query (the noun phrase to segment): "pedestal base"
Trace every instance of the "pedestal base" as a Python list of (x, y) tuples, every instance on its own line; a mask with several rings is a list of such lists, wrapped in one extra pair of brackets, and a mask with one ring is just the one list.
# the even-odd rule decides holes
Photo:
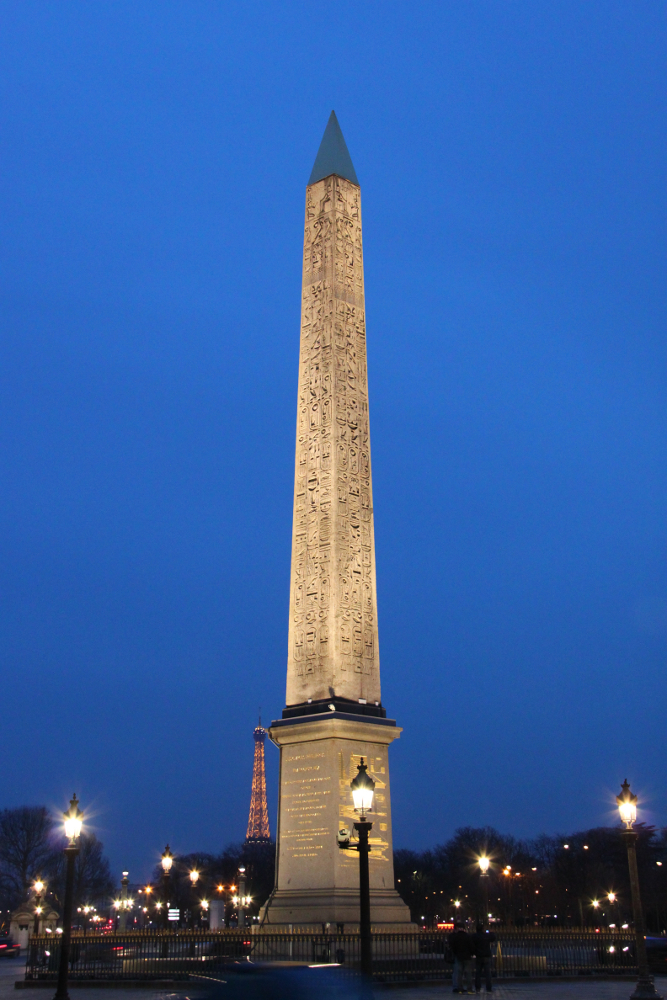
[(357, 852), (340, 850), (336, 837), (341, 827), (353, 829), (355, 819), (350, 786), (362, 756), (375, 783), (374, 807), (368, 818), (374, 824), (370, 834), (371, 925), (378, 931), (407, 930), (411, 927), (410, 912), (394, 888), (388, 756), (388, 746), (402, 732), (391, 719), (352, 716), (338, 710), (273, 722), (268, 734), (281, 751), (276, 887), (263, 912), (262, 929), (291, 927), (295, 930), (322, 932), (323, 924), (335, 932), (342, 923), (346, 932), (355, 933), (359, 924), (359, 860)]
[[(263, 930), (281, 931), (289, 929), (305, 933), (339, 932), (344, 933), (357, 933), (359, 929), (359, 888), (355, 889), (333, 889), (328, 892), (309, 890), (276, 892), (261, 917)], [(385, 891), (371, 891), (371, 921), (373, 931), (377, 933), (404, 932), (411, 926), (409, 909), (395, 890)]]
[(631, 995), (630, 1000), (662, 1000), (661, 996), (656, 989), (652, 977), (640, 978), (634, 991)]

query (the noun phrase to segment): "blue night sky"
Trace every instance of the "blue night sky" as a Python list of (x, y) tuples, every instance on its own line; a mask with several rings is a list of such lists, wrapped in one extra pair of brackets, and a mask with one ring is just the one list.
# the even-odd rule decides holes
[[(0, 349), (2, 768), (0, 807), (39, 802), (60, 809), (76, 788), (117, 870), (145, 878), (167, 840), (176, 851), (211, 850), (245, 836), (256, 718), (277, 718), (284, 706), (304, 191), (330, 110), (336, 109), (362, 188), (383, 702), (405, 731), (391, 751), (395, 845), (424, 847), (446, 839), (457, 826), (491, 824), (521, 837), (612, 822), (611, 798), (626, 775), (644, 798), (643, 818), (667, 825), (664, 771), (667, 680), (667, 528), (665, 274), (666, 8), (655, 1), (271, 3), (8, 0), (0, 4), (2, 183)], [(267, 744), (271, 822), (275, 829), (278, 751)]]

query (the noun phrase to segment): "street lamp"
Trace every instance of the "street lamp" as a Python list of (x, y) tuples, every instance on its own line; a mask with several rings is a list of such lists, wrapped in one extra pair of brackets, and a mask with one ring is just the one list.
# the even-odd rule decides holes
[(196, 913), (196, 907), (195, 888), (200, 876), (199, 870), (194, 869), (189, 872), (189, 879), (191, 884), (190, 897), (190, 925), (194, 928), (197, 922)]
[(120, 932), (125, 932), (127, 928), (128, 893), (129, 877), (129, 873), (125, 870), (122, 874), (120, 900), (118, 928)]
[(246, 923), (245, 907), (246, 905), (246, 896), (245, 892), (246, 884), (246, 871), (245, 866), (240, 866), (238, 869), (238, 912), (237, 923), (238, 927), (245, 927)]
[(359, 856), (360, 888), (360, 928), (361, 968), (362, 974), (370, 976), (372, 972), (372, 955), (369, 868), (369, 833), (373, 825), (366, 820), (366, 814), (372, 810), (375, 783), (367, 772), (367, 767), (362, 756), (358, 769), (358, 773), (351, 783), (354, 811), (360, 814), (359, 820), (354, 822), (354, 827), (358, 834), (357, 844), (351, 844), (348, 829), (341, 829), (338, 834), (338, 844), (341, 849), (357, 850)]
[(34, 930), (33, 933), (36, 937), (39, 932), (40, 917), (43, 911), (43, 907), (41, 905), (42, 896), (45, 886), (43, 882), (39, 879), (34, 882), (33, 887), (35, 910)]
[(659, 995), (655, 988), (653, 980), (649, 973), (638, 874), (636, 854), (636, 842), (639, 836), (632, 828), (637, 816), (637, 795), (632, 794), (627, 778), (621, 786), (621, 793), (616, 799), (621, 820), (627, 828), (621, 832), (627, 848), (634, 922), (639, 977), (637, 985), (632, 995), (632, 1000), (655, 1000)]
[(75, 793), (70, 802), (70, 809), (63, 814), (65, 835), (68, 839), (68, 844), (64, 850), (66, 858), (66, 879), (63, 912), (63, 931), (60, 941), (60, 951), (57, 987), (54, 1000), (69, 1000), (68, 987), (68, 982), (74, 886), (75, 860), (80, 850), (78, 840), (81, 833), (83, 821), (83, 814), (79, 808), (79, 803)]
[(161, 864), (163, 871), (164, 912), (163, 919), (164, 930), (168, 929), (169, 923), (169, 899), (168, 901), (170, 878), (170, 874), (173, 863), (173, 856), (170, 851), (169, 845), (167, 844), (164, 852), (161, 857)]
[(478, 864), (480, 869), (483, 892), (484, 914), (484, 924), (488, 925), (488, 875), (490, 863), (490, 859), (484, 855), (478, 858)]

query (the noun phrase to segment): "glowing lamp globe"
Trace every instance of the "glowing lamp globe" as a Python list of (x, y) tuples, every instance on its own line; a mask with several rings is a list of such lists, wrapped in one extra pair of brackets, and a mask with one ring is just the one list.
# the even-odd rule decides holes
[(192, 870), (189, 874), (190, 881), (194, 885), (196, 884), (199, 878), (200, 874), (198, 870)]
[(479, 858), (478, 863), (482, 874), (487, 874), (489, 869), (490, 861), (489, 857), (483, 856)]
[(81, 833), (83, 820), (83, 814), (78, 808), (79, 802), (75, 793), (70, 802), (70, 807), (68, 811), (63, 814), (65, 833), (69, 840), (73, 841), (77, 839)]
[(172, 867), (173, 863), (173, 856), (170, 851), (169, 845), (167, 845), (164, 852), (161, 857), (161, 864), (164, 872), (169, 873)]
[(367, 772), (367, 767), (362, 757), (358, 768), (358, 773), (351, 783), (351, 787), (355, 812), (359, 813), (363, 816), (372, 809), (375, 783)]
[(630, 830), (637, 817), (637, 795), (632, 794), (630, 788), (627, 778), (621, 786), (621, 795), (617, 796), (616, 800), (619, 810), (621, 820)]

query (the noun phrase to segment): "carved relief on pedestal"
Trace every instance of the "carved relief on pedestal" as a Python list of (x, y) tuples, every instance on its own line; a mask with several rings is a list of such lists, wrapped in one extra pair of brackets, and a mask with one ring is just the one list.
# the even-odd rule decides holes
[(307, 188), (304, 242), (301, 342), (300, 348), (287, 704), (335, 695), (355, 699), (380, 700), (367, 381), (360, 190), (356, 185), (333, 174)]

